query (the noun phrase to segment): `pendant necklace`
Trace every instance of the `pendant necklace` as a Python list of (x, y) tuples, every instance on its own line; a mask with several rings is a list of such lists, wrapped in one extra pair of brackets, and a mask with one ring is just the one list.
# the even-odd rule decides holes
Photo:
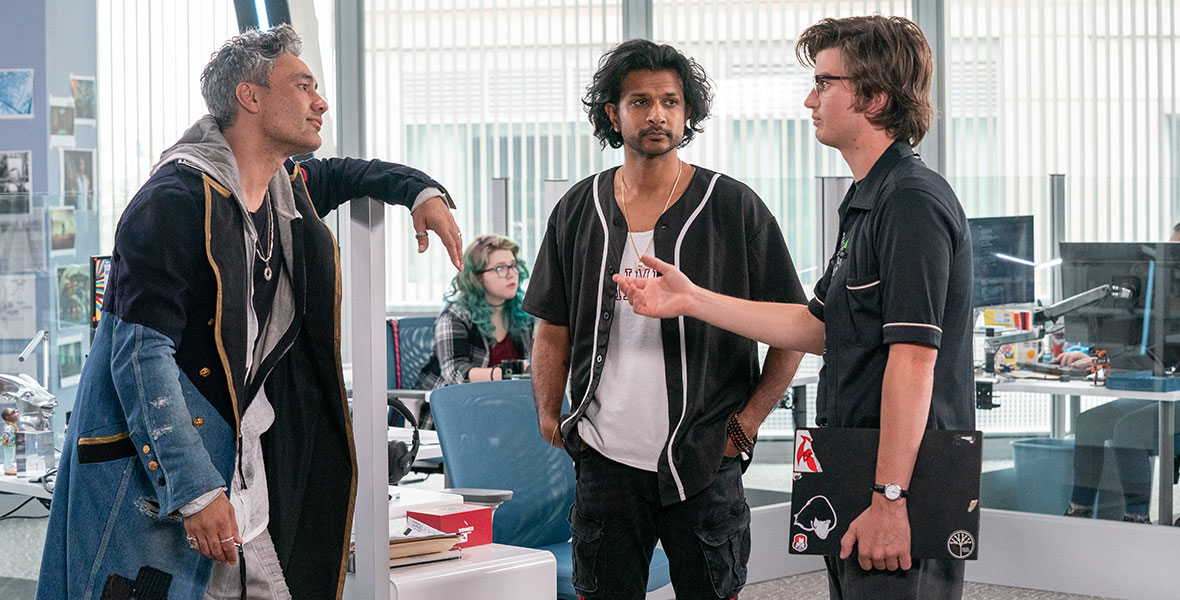
[[(643, 252), (640, 252), (634, 239), (633, 233), (630, 229), (629, 219), (626, 200), (626, 191), (627, 185), (625, 180), (625, 176), (620, 169), (620, 176), (622, 184), (620, 197), (624, 218), (628, 225), (628, 237), (636, 254), (636, 258), (635, 267), (637, 271), (647, 268), (640, 260), (650, 249), (654, 240), (654, 228), (650, 238), (644, 248)], [(682, 173), (683, 161), (678, 161), (678, 168), (677, 175), (671, 188), (664, 206), (660, 214), (662, 215), (668, 208)]]
[(268, 189), (261, 207), (266, 210), (268, 227), (267, 228), (267, 252), (264, 257), (260, 249), (261, 239), (256, 240), (255, 250), (258, 257), (264, 264), (263, 276), (266, 281), (272, 280), (272, 271), (269, 265), (269, 261), (273, 253), (274, 230), (273, 215), (269, 204), (270, 196)]

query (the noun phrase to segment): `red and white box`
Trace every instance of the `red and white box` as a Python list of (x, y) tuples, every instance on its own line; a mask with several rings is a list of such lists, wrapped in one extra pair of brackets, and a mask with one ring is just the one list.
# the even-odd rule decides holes
[(464, 548), (492, 543), (492, 507), (463, 504), (453, 504), (406, 511), (407, 528), (422, 530), (429, 528), (442, 533), (459, 533), (462, 541), (455, 546)]

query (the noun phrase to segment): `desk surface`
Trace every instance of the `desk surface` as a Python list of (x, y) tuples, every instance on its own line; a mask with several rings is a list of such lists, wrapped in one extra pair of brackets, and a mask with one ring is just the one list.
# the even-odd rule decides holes
[(1180, 391), (1168, 392), (1153, 392), (1111, 389), (1104, 386), (1096, 386), (1088, 381), (1075, 381), (1063, 382), (1058, 380), (1044, 379), (1010, 379), (996, 378), (994, 386), (994, 391), (1013, 392), (1025, 392), (1072, 396), (1097, 396), (1126, 398), (1153, 401), (1174, 402), (1180, 402)]
[(31, 483), (27, 478), (14, 476), (0, 475), (0, 492), (9, 493), (48, 499), (52, 499), (52, 493), (46, 490), (41, 483)]
[[(511, 598), (515, 600), (552, 600), (556, 595), (556, 561), (552, 554), (545, 551), (497, 544), (489, 544), (464, 549), (460, 559), (393, 568), (390, 569), (390, 596), (399, 600), (434, 600), (442, 598)], [(344, 598), (356, 598), (354, 574), (346, 574)]]

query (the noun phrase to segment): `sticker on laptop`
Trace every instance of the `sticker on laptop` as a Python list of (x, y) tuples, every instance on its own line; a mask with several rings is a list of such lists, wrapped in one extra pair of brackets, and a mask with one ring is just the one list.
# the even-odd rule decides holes
[(794, 471), (797, 473), (818, 473), (822, 472), (822, 468), (812, 448), (812, 439), (808, 430), (798, 430), (796, 433), (794, 458)]
[(808, 547), (806, 534), (799, 533), (795, 535), (793, 539), (792, 548), (797, 552), (803, 553)]
[(822, 540), (826, 539), (829, 534), (837, 526), (837, 516), (829, 500), (825, 496), (819, 495), (813, 497), (805, 503), (802, 509), (794, 515), (794, 525), (805, 531), (810, 531), (814, 533)]
[(947, 543), (947, 548), (952, 557), (958, 559), (965, 559), (970, 557), (975, 547), (975, 541), (973, 535), (964, 530), (955, 530), (949, 537)]

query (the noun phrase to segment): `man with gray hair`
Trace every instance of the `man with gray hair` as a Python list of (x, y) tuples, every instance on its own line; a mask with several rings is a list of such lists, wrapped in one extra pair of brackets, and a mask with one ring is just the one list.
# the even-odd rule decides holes
[(317, 150), (326, 104), (307, 65), (299, 59), (300, 39), (288, 24), (266, 31), (249, 31), (229, 40), (213, 57), (202, 75), (202, 92), (211, 113), (198, 121), (163, 156), (119, 220), (102, 317), (83, 373), (60, 466), (40, 574), (38, 598), (222, 599), (227, 598), (339, 598), (342, 590), (356, 483), (356, 461), (339, 355), (341, 276), (334, 237), (320, 219), (349, 199), (367, 196), (410, 208), (419, 251), (427, 249), (429, 229), (438, 235), (459, 269), (462, 241), (449, 209), (454, 207), (443, 187), (418, 170), (375, 160), (339, 159), (292, 161), (289, 157)]

